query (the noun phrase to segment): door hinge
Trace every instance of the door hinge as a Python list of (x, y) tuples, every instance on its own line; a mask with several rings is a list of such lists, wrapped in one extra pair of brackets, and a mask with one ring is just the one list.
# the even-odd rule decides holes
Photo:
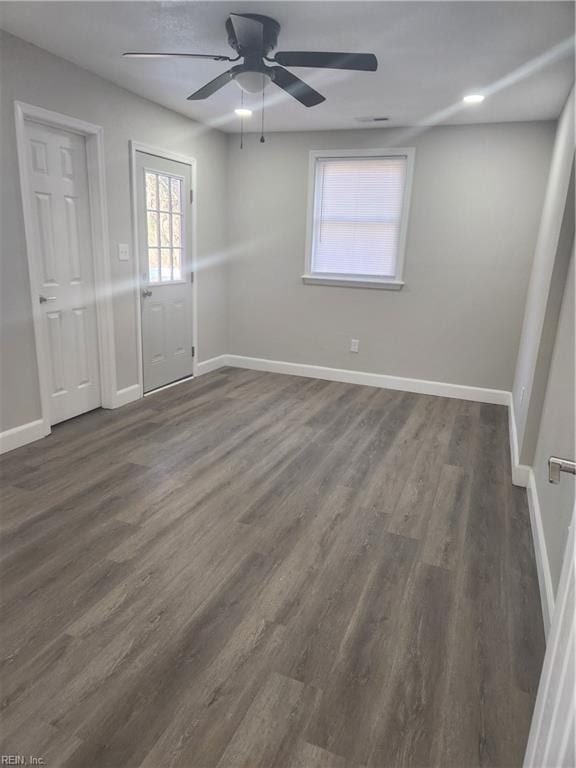
[(193, 196), (194, 194), (192, 188), (190, 191), (190, 203), (193, 203)]
[(195, 355), (195, 346), (192, 346), (191, 349), (191, 355), (194, 359)]

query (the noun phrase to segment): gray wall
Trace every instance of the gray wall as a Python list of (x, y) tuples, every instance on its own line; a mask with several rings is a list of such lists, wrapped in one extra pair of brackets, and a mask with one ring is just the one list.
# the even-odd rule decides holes
[[(237, 137), (229, 137), (230, 178), (229, 183), (230, 240), (236, 250), (229, 267), (230, 353), (491, 388), (511, 390), (527, 288), (555, 132), (554, 122), (432, 128), (419, 133), (412, 131), (375, 130), (270, 134), (263, 146), (256, 135), (248, 136), (242, 151)], [(309, 150), (335, 148), (410, 146), (417, 147), (407, 248), (404, 290), (395, 291), (303, 285)], [(351, 337), (360, 339), (360, 354), (348, 352)]]
[(198, 178), (198, 255), (201, 266), (198, 275), (199, 360), (203, 360), (227, 352), (226, 326), (225, 267), (221, 262), (226, 240), (226, 137), (137, 96), (19, 39), (0, 31), (1, 65), (1, 173), (2, 219), (0, 269), (0, 305), (2, 333), (0, 338), (1, 390), (0, 432), (31, 421), (40, 417), (40, 408), (22, 212), (17, 163), (13, 101), (19, 100), (104, 126), (105, 142), (109, 229), (113, 278), (116, 285), (114, 305), (118, 390), (137, 382), (135, 293), (131, 280), (132, 262), (119, 262), (115, 257), (118, 242), (131, 242), (131, 225), (128, 141), (132, 139), (196, 157)]
[[(105, 132), (106, 165), (113, 276), (116, 284), (114, 310), (119, 390), (136, 382), (136, 301), (130, 281), (132, 265), (115, 260), (117, 242), (131, 242), (128, 140), (133, 139), (194, 156), (198, 159), (199, 360), (206, 360), (224, 352), (510, 390), (528, 280), (555, 129), (554, 123), (526, 123), (432, 128), (424, 132), (380, 130), (270, 134), (264, 146), (251, 134), (240, 152), (237, 138), (210, 130), (143, 99), (19, 39), (1, 32), (1, 101), (2, 222), (0, 270), (2, 335), (0, 339), (1, 391), (0, 431), (39, 418), (39, 401), (14, 130), (13, 101), (17, 99), (102, 125)], [(399, 292), (303, 285), (308, 156), (310, 149), (388, 146), (416, 146), (416, 161), (404, 289)], [(359, 355), (348, 353), (350, 337), (361, 339)]]
[(576, 460), (576, 447), (575, 443), (576, 427), (575, 398), (576, 391), (575, 368), (575, 278), (574, 249), (572, 255), (568, 278), (565, 286), (557, 332), (543, 406), (533, 466), (543, 526), (545, 543), (555, 592), (557, 591), (569, 525), (575, 501), (575, 477), (562, 473), (560, 485), (553, 485), (548, 482), (548, 459), (552, 454), (571, 460)]
[(573, 184), (575, 137), (575, 93), (573, 88), (559, 119), (534, 257), (533, 267), (528, 290), (525, 313), (513, 387), (513, 396), (518, 435), (520, 464), (532, 464), (551, 356), (558, 319), (560, 299), (565, 282), (574, 230), (574, 193)]

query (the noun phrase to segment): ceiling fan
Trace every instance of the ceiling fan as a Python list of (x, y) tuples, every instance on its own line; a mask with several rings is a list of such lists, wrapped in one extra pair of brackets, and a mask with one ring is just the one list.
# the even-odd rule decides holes
[[(324, 68), (364, 71), (376, 71), (378, 59), (371, 53), (306, 52), (302, 51), (278, 52), (271, 58), (270, 53), (276, 46), (281, 25), (271, 17), (255, 14), (231, 14), (226, 21), (229, 44), (238, 55), (234, 58), (216, 54), (133, 52), (124, 53), (124, 57), (145, 58), (183, 58), (233, 62), (244, 59), (243, 63), (234, 66), (189, 96), (189, 101), (206, 99), (231, 81), (235, 81), (244, 92), (257, 93), (262, 92), (268, 83), (272, 82), (308, 108), (325, 101), (325, 97), (283, 67), (301, 67)], [(265, 62), (270, 62), (278, 66), (267, 66)]]

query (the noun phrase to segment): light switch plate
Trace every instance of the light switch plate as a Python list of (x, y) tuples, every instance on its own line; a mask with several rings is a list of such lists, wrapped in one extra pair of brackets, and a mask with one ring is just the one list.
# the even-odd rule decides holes
[(129, 245), (125, 243), (118, 243), (118, 259), (121, 261), (128, 261), (130, 258)]

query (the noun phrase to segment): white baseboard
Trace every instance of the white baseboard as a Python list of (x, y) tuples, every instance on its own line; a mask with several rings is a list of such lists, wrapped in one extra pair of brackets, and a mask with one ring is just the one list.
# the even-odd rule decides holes
[[(224, 354), (198, 363), (195, 370), (195, 375), (200, 376), (226, 366), (286, 374), (376, 387), (485, 403), (511, 406), (511, 393), (503, 390), (393, 376), (360, 371), (250, 357), (230, 354)], [(138, 383), (117, 391), (111, 404), (107, 407), (118, 408), (142, 397), (142, 388)], [(5, 433), (9, 440), (20, 445), (32, 441), (23, 435), (19, 443), (17, 437), (12, 438), (11, 433), (25, 432), (38, 422), (31, 423)]]
[(140, 384), (135, 384), (121, 389), (116, 392), (110, 405), (105, 407), (113, 408), (113, 409), (121, 407), (141, 398), (142, 398), (143, 394), (142, 388)]
[(200, 376), (211, 372), (225, 366), (229, 365), (228, 359), (230, 356), (225, 354), (200, 362), (198, 362), (195, 369), (195, 375)]
[[(0, 454), (10, 451), (40, 439), (52, 432), (48, 420), (39, 419), (0, 433)], [(121, 407), (142, 397), (142, 390), (140, 384), (135, 384), (119, 390), (115, 393), (111, 402), (103, 403), (101, 407), (114, 409)]]
[(529, 468), (529, 478), (527, 486), (527, 492), (529, 509), (538, 576), (539, 585), (545, 634), (547, 638), (551, 622), (555, 601), (552, 579), (544, 535), (541, 512), (535, 476), (533, 470)]
[(531, 467), (519, 463), (519, 448), (517, 432), (517, 428), (513, 398), (512, 393), (510, 393), (508, 406), (509, 410), (509, 437), (511, 457), (511, 461), (512, 483), (516, 486), (528, 488)]
[(305, 364), (295, 363), (234, 355), (225, 355), (212, 360), (222, 360), (221, 365), (314, 378), (404, 391), (501, 405), (509, 405), (510, 393), (504, 390), (500, 390), (441, 382), (392, 376), (373, 373)]
[(0, 454), (10, 451), (45, 437), (50, 431), (50, 425), (42, 418), (0, 433)]

